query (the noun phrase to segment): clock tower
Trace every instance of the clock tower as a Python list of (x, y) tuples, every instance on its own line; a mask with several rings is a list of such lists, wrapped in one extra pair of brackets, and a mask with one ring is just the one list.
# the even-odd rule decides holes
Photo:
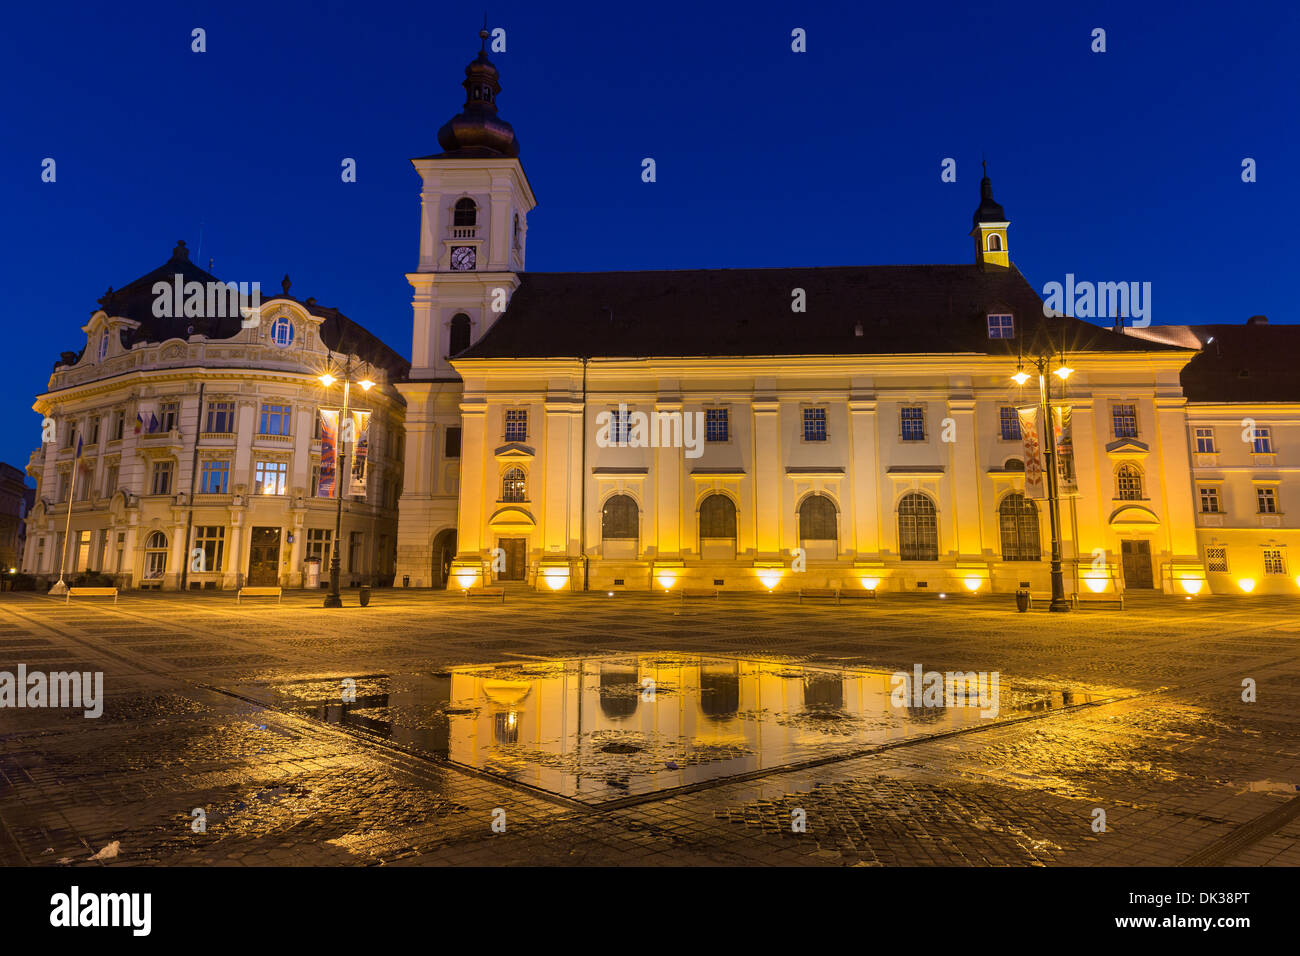
[(406, 275), (414, 290), (412, 360), (409, 380), (397, 386), (407, 402), (404, 486), (401, 497), (397, 551), (397, 586), (407, 577), (411, 587), (442, 586), (456, 548), (455, 535), (460, 449), (461, 381), (447, 360), (483, 336), (505, 309), (524, 269), (528, 213), (537, 205), (519, 159), (519, 145), (512, 126), (498, 115), (499, 73), (486, 54), (487, 29), (480, 31), (481, 50), (465, 69), (465, 106), (437, 132), (441, 152), (411, 160), (422, 181), (419, 259), (416, 271)]

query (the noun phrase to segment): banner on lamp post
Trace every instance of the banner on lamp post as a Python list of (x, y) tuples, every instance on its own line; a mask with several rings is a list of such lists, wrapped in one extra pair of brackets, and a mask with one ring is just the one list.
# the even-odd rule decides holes
[(1040, 410), (1038, 406), (1017, 408), (1024, 453), (1025, 480), (1024, 493), (1026, 497), (1042, 499), (1047, 497), (1043, 451), (1040, 439)]
[(351, 461), (351, 479), (349, 495), (365, 497), (367, 488), (367, 464), (369, 411), (352, 411), (354, 427)]
[(1072, 410), (1070, 406), (1056, 406), (1052, 409), (1058, 484), (1058, 492), (1061, 496), (1078, 494), (1077, 476), (1074, 465), (1072, 435)]
[(321, 421), (321, 450), (320, 475), (318, 483), (317, 497), (333, 498), (336, 483), (339, 410), (320, 409)]

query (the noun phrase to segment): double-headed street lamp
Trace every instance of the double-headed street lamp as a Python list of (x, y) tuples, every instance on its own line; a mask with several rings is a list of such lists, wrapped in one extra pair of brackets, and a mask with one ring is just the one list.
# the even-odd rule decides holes
[[(340, 559), (341, 513), (345, 483), (351, 480), (347, 470), (344, 435), (355, 431), (349, 424), (352, 357), (348, 356), (341, 381), (343, 385), (343, 402), (336, 439), (336, 466), (333, 492), (336, 500), (336, 524), (331, 548), (330, 591), (323, 603), (326, 608), (342, 607), (340, 589)], [(340, 380), (327, 372), (319, 376), (320, 383), (328, 389)], [(355, 382), (367, 393), (376, 384), (367, 378)], [(353, 433), (353, 445), (356, 437)]]
[[(1039, 431), (1039, 442), (1042, 447), (1044, 433), (1046, 437), (1045, 453), (1048, 505), (1051, 533), (1051, 574), (1052, 596), (1049, 608), (1051, 612), (1068, 612), (1071, 608), (1064, 591), (1061, 557), (1060, 523), (1055, 429), (1051, 411), (1050, 388), (1047, 377), (1051, 356), (1044, 354), (1036, 358), (1031, 357), (1027, 360), (1037, 370), (1038, 376), (1042, 421)], [(1073, 371), (1062, 361), (1053, 373), (1064, 382)], [(1022, 387), (1031, 376), (1018, 366), (1018, 372), (1011, 378)]]

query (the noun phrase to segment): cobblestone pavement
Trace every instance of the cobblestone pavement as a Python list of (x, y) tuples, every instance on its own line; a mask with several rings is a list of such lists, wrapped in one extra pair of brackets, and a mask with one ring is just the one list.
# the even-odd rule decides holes
[[(69, 604), (42, 595), (0, 594), (0, 671), (104, 671), (106, 704), (97, 721), (65, 709), (0, 709), (0, 863), (40, 865), (515, 864), (739, 865), (1297, 865), (1300, 858), (1300, 604), (1288, 599), (1138, 598), (1127, 610), (1016, 614), (1006, 598), (887, 598), (854, 606), (800, 605), (777, 594), (688, 602), (656, 595), (551, 595), (520, 590), (502, 604), (466, 601), (457, 593), (377, 591), (369, 608), (322, 609), (318, 593), (289, 593), (282, 603), (236, 603), (230, 594), (124, 595), (118, 605), (89, 598)], [(1079, 692), (1080, 706), (1004, 714), (1001, 720), (830, 757), (594, 805), (520, 785), (288, 709), (263, 705), (239, 689), (293, 681), (440, 673), (457, 666), (634, 653), (702, 654), (869, 668), (1000, 671), (1014, 686)], [(1256, 682), (1258, 701), (1242, 702), (1243, 679)], [(206, 832), (193, 832), (196, 807), (206, 815)], [(806, 817), (806, 832), (791, 831), (798, 810)], [(1105, 832), (1093, 832), (1097, 810), (1105, 813)]]

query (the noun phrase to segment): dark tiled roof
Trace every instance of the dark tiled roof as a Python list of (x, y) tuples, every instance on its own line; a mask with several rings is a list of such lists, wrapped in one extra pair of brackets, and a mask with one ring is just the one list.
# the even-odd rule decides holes
[[(580, 273), (524, 273), (506, 311), (484, 337), (460, 355), (459, 359), (565, 357), (666, 357), (963, 353), (1001, 354), (1038, 351), (1049, 337), (1054, 349), (1132, 352), (1171, 351), (1175, 346), (1134, 339), (1071, 317), (1044, 319), (1041, 298), (1017, 269), (984, 272), (973, 264)], [(989, 340), (986, 314), (1006, 310), (1016, 316), (1018, 339)], [(807, 312), (791, 312), (792, 294), (797, 287), (806, 290)]]
[(1209, 325), (1188, 327), (1204, 345), (1202, 350), (1183, 370), (1181, 378), (1184, 394), (1190, 402), (1300, 402), (1300, 325)]
[[(201, 333), (212, 339), (230, 338), (239, 331), (241, 318), (238, 314), (230, 315), (223, 308), (205, 317), (158, 317), (154, 315), (154, 284), (160, 281), (171, 283), (176, 274), (180, 274), (183, 282), (218, 282), (223, 281), (188, 261), (188, 252), (181, 241), (169, 261), (118, 290), (112, 290), (98, 300), (102, 309), (111, 316), (120, 316), (141, 323), (134, 331), (124, 330), (121, 335), (123, 347), (128, 349), (138, 342), (156, 343), (175, 338), (186, 339), (190, 334)], [(371, 364), (385, 368), (394, 380), (404, 378), (409, 372), (410, 363), (381, 340), (336, 309), (319, 306), (312, 301), (302, 302), (286, 294), (264, 296), (263, 303), (281, 299), (295, 302), (323, 320), (320, 328), (321, 340), (331, 350), (356, 354)], [(67, 364), (65, 352), (65, 359), (57, 364)]]

